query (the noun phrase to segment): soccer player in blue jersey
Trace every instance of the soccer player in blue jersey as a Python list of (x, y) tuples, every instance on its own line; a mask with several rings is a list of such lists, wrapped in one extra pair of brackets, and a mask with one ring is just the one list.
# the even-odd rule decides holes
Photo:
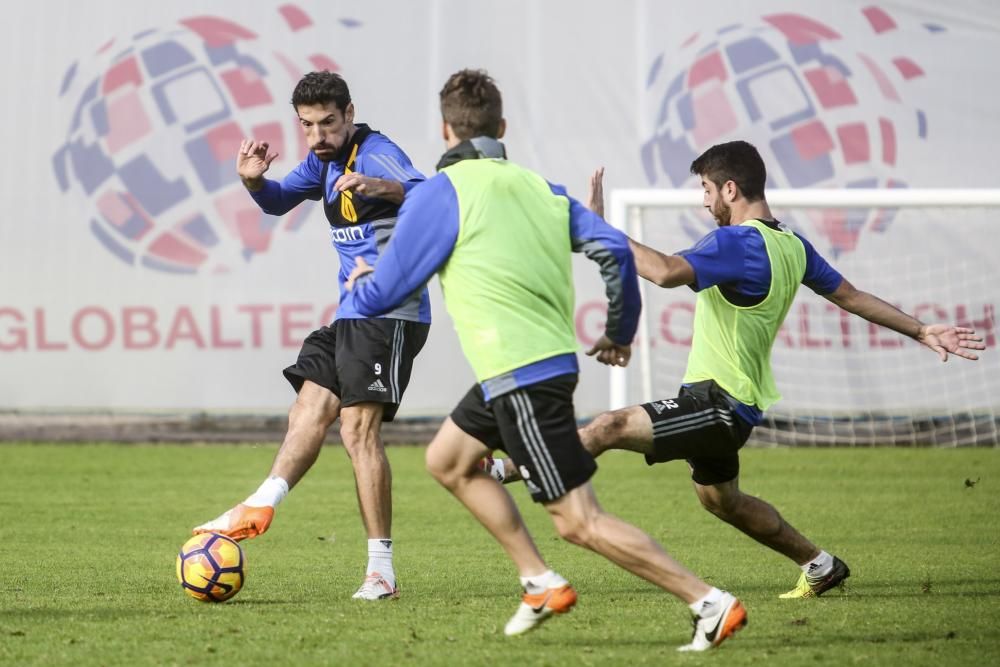
[(446, 152), (438, 165), (439, 173), (409, 195), (401, 210), (396, 234), (372, 270), (361, 257), (353, 274), (352, 304), (363, 314), (373, 315), (390, 310), (437, 273), (464, 352), (478, 380), (446, 420), (426, 451), (427, 467), (434, 477), (468, 508), (504, 548), (517, 567), (524, 591), (520, 606), (504, 628), (507, 635), (526, 633), (554, 614), (566, 613), (577, 601), (576, 591), (542, 559), (509, 494), (476, 466), (480, 459), (494, 449), (504, 449), (518, 465), (532, 498), (545, 506), (562, 538), (589, 549), (684, 600), (697, 615), (693, 638), (682, 650), (705, 650), (716, 646), (746, 623), (746, 613), (738, 598), (705, 583), (674, 560), (647, 533), (601, 510), (589, 480), (597, 468), (592, 456), (580, 445), (572, 399), (578, 375), (571, 252), (582, 252), (599, 264), (609, 300), (606, 332), (589, 352), (604, 364), (626, 365), (640, 307), (636, 273), (627, 238), (556, 186), (508, 160), (500, 141), (505, 129), (500, 91), (484, 71), (462, 70), (449, 78), (440, 94)]
[[(771, 347), (800, 283), (805, 285), (843, 309), (917, 340), (946, 360), (950, 354), (973, 361), (985, 346), (972, 329), (941, 324), (925, 325), (877, 297), (857, 289), (826, 262), (806, 239), (792, 232), (773, 217), (764, 195), (766, 168), (755, 147), (741, 140), (713, 146), (691, 164), (692, 173), (701, 177), (705, 205), (720, 226), (689, 249), (671, 257), (631, 240), (639, 275), (664, 288), (688, 286), (698, 293), (692, 347), (679, 396), (602, 414), (580, 431), (583, 444), (595, 457), (609, 449), (624, 449), (644, 454), (648, 464), (684, 459), (689, 463), (696, 495), (707, 510), (761, 543), (793, 560), (802, 570), (796, 587), (780, 598), (815, 597), (842, 583), (851, 573), (846, 563), (816, 546), (793, 527), (769, 503), (739, 490), (739, 451), (767, 408), (780, 398), (770, 368)], [(518, 478), (517, 467), (507, 460), (486, 461), (484, 468), (503, 482)], [(603, 211), (602, 175), (600, 169), (591, 180), (590, 208)]]
[(353, 466), (361, 517), (367, 532), (369, 558), (365, 580), (353, 597), (368, 600), (398, 598), (397, 580), (393, 566), (391, 528), (391, 471), (380, 434), (381, 422), (393, 420), (410, 377), (413, 361), (425, 342), (431, 319), (427, 289), (418, 285), (388, 311), (374, 318), (360, 314), (345, 297), (344, 283), (359, 257), (374, 263), (391, 237), (405, 193), (424, 180), (405, 153), (387, 137), (354, 120), (355, 111), (346, 82), (337, 74), (325, 71), (306, 74), (295, 87), (291, 100), (311, 150), (305, 160), (279, 182), (263, 177), (276, 155), (265, 142), (244, 139), (237, 157), (237, 172), (251, 196), (266, 213), (281, 216), (307, 199), (322, 201), (332, 241), (340, 260), (340, 302), (333, 323), (310, 334), (304, 341), (296, 363), (283, 371), (298, 395), (289, 412), (288, 430), (267, 478), (254, 494), (217, 518), (197, 527), (194, 532), (216, 531), (238, 540), (254, 537), (266, 531), (273, 517), (275, 507), (316, 461), (328, 428), (340, 417), (340, 434)]

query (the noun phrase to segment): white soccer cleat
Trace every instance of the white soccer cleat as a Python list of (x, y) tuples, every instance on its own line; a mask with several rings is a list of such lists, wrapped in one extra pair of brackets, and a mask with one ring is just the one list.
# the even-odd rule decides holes
[(396, 599), (400, 596), (398, 587), (391, 584), (378, 572), (373, 572), (367, 575), (362, 585), (352, 597), (354, 599), (359, 599), (372, 601), (376, 600), (391, 599)]
[(542, 593), (533, 595), (525, 593), (517, 610), (506, 625), (504, 631), (508, 637), (525, 633), (535, 628), (554, 614), (561, 614), (569, 612), (576, 603), (577, 595), (574, 589), (568, 583), (560, 586), (549, 588)]
[(694, 628), (691, 642), (676, 649), (680, 651), (704, 651), (718, 646), (726, 639), (742, 628), (747, 624), (747, 616), (746, 611), (741, 602), (728, 592), (723, 591), (722, 599), (715, 606), (717, 613), (707, 616), (692, 616)]

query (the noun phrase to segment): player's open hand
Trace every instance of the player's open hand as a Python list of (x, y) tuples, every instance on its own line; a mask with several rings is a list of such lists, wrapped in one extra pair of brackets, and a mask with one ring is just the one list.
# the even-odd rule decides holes
[(250, 139), (243, 139), (237, 157), (237, 172), (241, 179), (248, 188), (259, 189), (260, 180), (278, 154), (277, 152), (269, 152), (269, 144), (265, 142), (260, 142)]
[(973, 329), (942, 324), (932, 324), (921, 327), (917, 340), (922, 344), (935, 351), (943, 362), (947, 362), (949, 354), (961, 357), (970, 360), (978, 360), (979, 356), (970, 350), (984, 350), (986, 346), (981, 336), (977, 335)]
[(367, 263), (367, 262), (364, 258), (360, 256), (356, 258), (356, 265), (349, 275), (347, 280), (345, 283), (345, 287), (348, 291), (352, 290), (356, 282), (361, 276), (374, 272), (375, 268)]
[(631, 354), (631, 347), (628, 345), (619, 345), (610, 340), (606, 335), (602, 335), (590, 350), (585, 353), (589, 356), (596, 356), (597, 361), (605, 365), (626, 367), (629, 361)]
[(592, 211), (604, 219), (604, 200), (603, 185), (604, 167), (599, 167), (592, 175), (589, 182), (588, 190), (587, 207)]

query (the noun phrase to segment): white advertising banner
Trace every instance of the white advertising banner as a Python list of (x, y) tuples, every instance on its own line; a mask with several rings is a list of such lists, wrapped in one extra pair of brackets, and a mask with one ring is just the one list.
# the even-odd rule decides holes
[[(5, 113), (0, 129), (7, 158), (0, 167), (7, 209), (0, 225), (0, 410), (128, 410), (281, 411), (294, 396), (281, 374), (309, 332), (331, 320), (336, 308), (338, 263), (320, 205), (308, 201), (281, 219), (262, 214), (235, 174), (235, 154), (243, 137), (266, 139), (280, 154), (267, 175), (279, 179), (303, 159), (306, 149), (289, 96), (300, 75), (315, 69), (337, 70), (349, 81), (359, 120), (388, 135), (429, 175), (443, 149), (437, 93), (448, 75), (464, 66), (489, 69), (504, 93), (508, 155), (583, 199), (591, 170), (604, 165), (608, 188), (695, 187), (687, 171), (692, 158), (713, 143), (744, 137), (759, 147), (768, 164), (770, 187), (998, 187), (995, 156), (1000, 144), (1000, 95), (992, 84), (1000, 57), (1000, 6), (994, 3), (757, 1), (716, 3), (627, 0), (300, 2), (218, 2), (125, 3), (105, 1), (19, 3), (3, 9), (10, 31), (2, 46)], [(993, 215), (953, 217), (840, 212), (792, 215), (796, 226), (851, 281), (928, 318), (969, 321), (986, 335), (994, 358), (998, 239)], [(473, 382), (434, 282), (431, 287), (435, 324), (416, 365), (400, 416), (446, 414)], [(868, 325), (812, 316), (825, 303), (804, 299), (786, 328), (794, 344), (780, 344), (779, 367), (791, 348), (811, 353), (788, 363), (796, 370), (817, 362), (843, 374), (838, 328)], [(933, 403), (933, 397), (906, 395), (906, 373), (866, 374), (863, 392), (794, 397), (847, 411), (871, 401)], [(596, 266), (577, 261), (578, 334), (582, 351), (601, 333), (603, 293)], [(578, 412), (592, 415), (608, 406), (608, 371), (582, 355)], [(918, 362), (894, 334), (872, 331), (888, 368), (903, 369)], [(662, 241), (665, 252), (684, 248), (709, 228), (693, 211)], [(995, 406), (998, 380), (969, 384)], [(994, 359), (982, 376), (1000, 378)]]

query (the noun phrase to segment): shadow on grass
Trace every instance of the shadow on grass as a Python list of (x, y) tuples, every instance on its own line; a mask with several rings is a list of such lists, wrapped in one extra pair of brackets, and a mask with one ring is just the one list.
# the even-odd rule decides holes
[(139, 618), (155, 619), (170, 618), (186, 615), (190, 612), (222, 607), (231, 608), (245, 608), (283, 606), (301, 606), (302, 600), (248, 598), (233, 600), (217, 604), (200, 602), (192, 600), (190, 605), (183, 608), (169, 609), (156, 609), (118, 606), (112, 607), (90, 607), (83, 609), (67, 609), (44, 607), (37, 607), (22, 609), (0, 609), (0, 622), (10, 621), (42, 622), (49, 620), (99, 621), (132, 620)]
[(148, 616), (153, 615), (164, 617), (168, 615), (158, 611), (151, 613), (150, 609), (143, 609), (119, 607), (109, 608), (93, 608), (72, 610), (68, 609), (48, 608), (40, 608), (36, 607), (27, 609), (8, 609), (0, 610), (0, 621), (8, 621), (15, 622), (19, 621), (42, 622), (49, 620), (93, 620), (100, 621), (126, 619), (133, 619), (139, 616)]
[[(943, 628), (938, 632), (925, 632), (880, 630), (880, 634), (846, 634), (838, 631), (835, 635), (823, 637), (822, 644), (827, 649), (837, 647), (846, 648), (866, 645), (877, 646), (900, 646), (974, 639), (992, 641), (1000, 640), (1000, 630), (972, 633), (964, 632), (957, 624), (954, 630)], [(773, 628), (755, 628), (750, 626), (725, 643), (723, 649), (754, 651), (767, 651), (797, 649), (815, 649), (818, 644), (815, 634), (799, 638), (786, 634), (776, 635)], [(658, 639), (641, 639), (633, 637), (573, 637), (572, 644), (574, 648), (596, 653), (612, 648), (642, 647), (649, 649), (667, 649), (671, 652), (681, 645), (687, 643), (688, 637), (682, 634), (672, 636), (666, 634)], [(539, 636), (535, 639), (537, 644), (565, 650), (566, 638), (552, 639)]]
[(225, 606), (230, 607), (276, 606), (285, 605), (294, 605), (301, 606), (304, 600), (271, 599), (251, 598), (241, 599), (230, 600), (224, 603)]

